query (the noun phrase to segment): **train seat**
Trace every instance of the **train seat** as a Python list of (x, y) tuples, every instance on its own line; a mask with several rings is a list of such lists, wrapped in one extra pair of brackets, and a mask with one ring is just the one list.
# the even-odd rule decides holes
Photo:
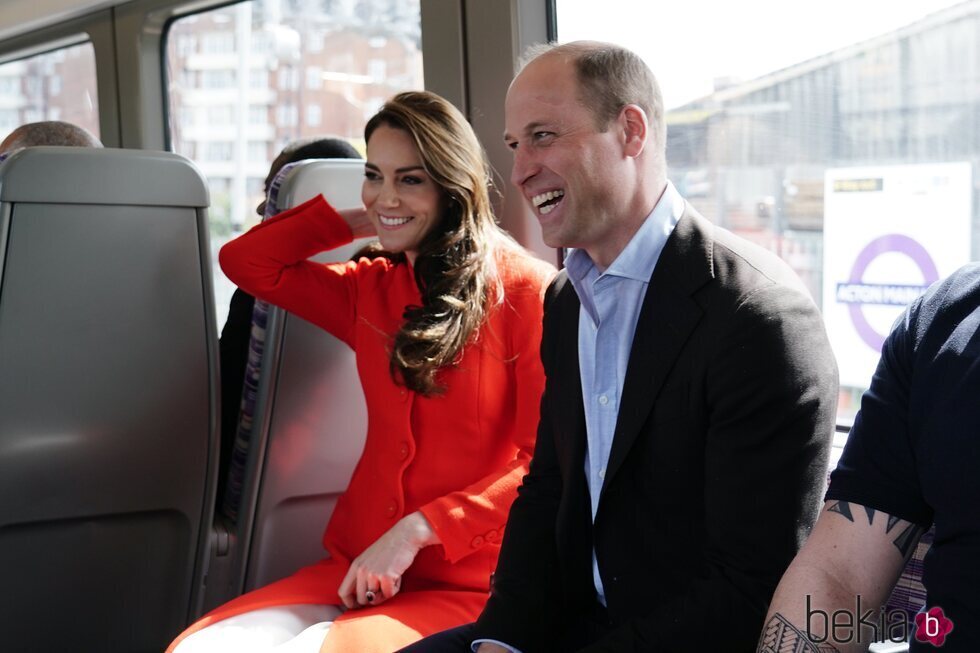
[[(275, 307), (256, 301), (236, 440), (230, 463), (224, 504), (215, 520), (215, 533), (206, 592), (205, 611), (242, 593), (283, 577), (324, 557), (321, 536), (338, 497), (344, 491), (362, 450), (367, 426), (366, 410), (352, 351), (343, 343), (320, 329)], [(268, 203), (280, 211), (295, 206), (322, 192), (338, 208), (359, 206), (364, 161), (348, 159), (317, 159), (285, 165), (271, 184)], [(319, 255), (316, 259), (322, 262), (347, 260), (364, 241)]]
[(216, 442), (216, 333), (211, 287), (206, 210), (209, 192), (198, 170), (184, 158), (164, 152), (50, 147), (21, 150), (0, 164), (0, 580), (0, 629), (4, 651), (160, 651), (182, 627), (196, 602), (214, 493)]
[[(226, 462), (228, 469), (227, 478), (219, 511), (232, 524), (237, 523), (251, 444), (259, 379), (264, 358), (267, 326), (270, 303), (256, 299), (253, 304), (245, 371), (239, 405), (231, 457)], [(278, 195), (283, 182), (291, 170), (303, 163), (298, 161), (283, 166), (269, 185), (262, 221), (279, 213)]]

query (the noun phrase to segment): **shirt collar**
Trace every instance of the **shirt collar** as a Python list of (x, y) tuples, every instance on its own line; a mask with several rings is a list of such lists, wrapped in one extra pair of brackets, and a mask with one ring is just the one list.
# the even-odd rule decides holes
[[(660, 255), (671, 233), (684, 212), (685, 202), (671, 182), (667, 181), (666, 187), (659, 201), (626, 246), (603, 274), (637, 280), (645, 283), (649, 281)], [(596, 266), (585, 250), (571, 248), (566, 254), (564, 261), (569, 277), (576, 283), (581, 282)]]

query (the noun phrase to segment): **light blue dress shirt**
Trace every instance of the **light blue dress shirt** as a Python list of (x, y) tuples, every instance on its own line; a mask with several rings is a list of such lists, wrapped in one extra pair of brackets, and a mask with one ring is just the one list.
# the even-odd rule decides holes
[[(600, 272), (585, 250), (571, 250), (565, 260), (568, 276), (581, 302), (578, 330), (578, 354), (587, 432), (585, 471), (590, 493), (593, 521), (596, 515), (616, 425), (626, 372), (637, 322), (653, 271), (666, 242), (684, 211), (684, 200), (669, 181), (661, 199), (624, 249), (606, 270)], [(598, 600), (605, 606), (605, 597), (596, 557), (593, 550), (593, 574)]]
[[(684, 212), (685, 202), (669, 180), (663, 195), (624, 249), (605, 271), (600, 272), (585, 250), (571, 249), (564, 258), (567, 275), (579, 298), (578, 353), (587, 432), (587, 447), (584, 472), (588, 483), (593, 521), (595, 519), (618, 416), (619, 405), (636, 326), (652, 273), (671, 233)], [(596, 556), (593, 549), (593, 576), (598, 599), (604, 606), (606, 602)], [(522, 652), (497, 640), (481, 639), (472, 643), (473, 651), (483, 642), (496, 643), (515, 653)]]

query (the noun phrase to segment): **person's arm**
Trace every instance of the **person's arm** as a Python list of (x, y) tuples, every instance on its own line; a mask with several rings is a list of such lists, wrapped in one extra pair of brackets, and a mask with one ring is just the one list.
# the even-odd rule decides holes
[(219, 262), (227, 277), (246, 292), (285, 309), (325, 329), (347, 342), (351, 342), (356, 291), (354, 275), (348, 274), (358, 263), (325, 265), (307, 260), (313, 255), (351, 242), (355, 236), (371, 234), (363, 209), (337, 212), (320, 195), (261, 224), (223, 246), (219, 254)]
[(338, 588), (338, 595), (345, 606), (352, 609), (368, 605), (377, 605), (395, 596), (400, 590), (401, 578), (423, 548), (440, 543), (438, 536), (422, 514), (416, 511), (401, 519), (352, 561), (344, 578)]
[[(441, 543), (447, 560), (454, 562), (487, 545), (499, 542), (511, 506), (530, 459), (544, 377), (538, 352), (541, 336), (541, 290), (545, 279), (535, 277), (527, 287), (512, 288), (505, 301), (497, 310), (506, 311), (495, 324), (510, 333), (508, 350), (499, 353), (512, 362), (512, 373), (505, 381), (516, 398), (512, 436), (518, 452), (513, 460), (465, 487), (429, 502), (418, 511), (403, 518), (355, 559), (339, 589), (341, 599), (347, 607), (379, 603), (398, 594), (401, 575), (406, 571), (422, 548)], [(378, 587), (383, 591), (372, 601), (366, 601), (365, 591)]]
[[(916, 301), (896, 322), (882, 348), (881, 357), (832, 478), (825, 505), (813, 533), (780, 582), (766, 620), (758, 650), (767, 653), (800, 641), (798, 650), (838, 652), (865, 650), (872, 634), (857, 625), (870, 609), (873, 620), (923, 533), (922, 525), (931, 523), (934, 513), (924, 501), (918, 479), (909, 423), (909, 389), (912, 385), (920, 300)], [(845, 621), (854, 615), (854, 641), (860, 633), (861, 641), (845, 642), (849, 633)], [(833, 614), (839, 610), (838, 624), (845, 623), (835, 636)], [(861, 610), (857, 610), (857, 597), (861, 598)]]
[[(497, 567), (492, 579), (490, 597), (476, 624), (474, 640), (489, 640), (502, 643), (521, 651), (548, 650), (549, 636), (555, 636), (558, 621), (557, 608), (561, 602), (553, 593), (563, 585), (559, 576), (555, 526), (562, 492), (562, 479), (555, 445), (556, 433), (553, 417), (561, 408), (550, 394), (547, 380), (540, 404), (540, 415), (533, 458), (510, 511)], [(555, 316), (548, 312), (560, 286), (554, 282), (546, 295), (544, 311), (544, 335), (541, 342), (541, 358), (547, 378), (554, 368), (557, 355)], [(482, 643), (479, 653), (496, 652), (498, 644)]]
[(703, 480), (704, 568), (679, 595), (669, 598), (648, 615), (626, 623), (583, 652), (631, 650), (703, 652), (749, 650), (756, 644), (772, 592), (818, 514), (834, 423), (838, 388), (836, 364), (817, 308), (805, 294), (772, 284), (743, 297), (733, 314), (724, 319), (725, 327), (703, 355), (705, 360), (703, 418), (706, 422)]
[(865, 506), (845, 501), (827, 501), (810, 537), (781, 580), (774, 596), (757, 649), (757, 653), (776, 653), (787, 650), (827, 653), (848, 653), (867, 650), (869, 643), (887, 638), (878, 621), (879, 609), (884, 604), (923, 532), (923, 527)]

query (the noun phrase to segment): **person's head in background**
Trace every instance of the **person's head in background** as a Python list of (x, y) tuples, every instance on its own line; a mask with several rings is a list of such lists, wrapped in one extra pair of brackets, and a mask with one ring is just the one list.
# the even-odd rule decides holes
[(361, 158), (360, 153), (346, 140), (336, 137), (322, 137), (294, 141), (286, 145), (272, 162), (267, 176), (264, 181), (263, 192), (264, 198), (256, 209), (258, 216), (264, 217), (268, 192), (274, 179), (280, 170), (287, 164), (308, 159), (356, 159)]
[(43, 121), (26, 124), (16, 128), (0, 143), (0, 155), (8, 155), (19, 149), (37, 146), (66, 146), (103, 148), (102, 143), (86, 129), (70, 123), (59, 121)]
[(500, 299), (494, 252), (502, 247), (516, 248), (516, 244), (496, 226), (489, 197), (491, 176), (485, 153), (467, 120), (452, 104), (432, 92), (403, 92), (388, 100), (364, 127), (367, 150), (362, 199), (383, 251), (374, 253), (394, 261), (411, 263), (423, 305), (405, 310), (406, 323), (394, 338), (390, 368), (409, 388), (428, 395), (441, 390), (434, 376), (440, 367), (452, 365), (487, 313), (491, 298)]

